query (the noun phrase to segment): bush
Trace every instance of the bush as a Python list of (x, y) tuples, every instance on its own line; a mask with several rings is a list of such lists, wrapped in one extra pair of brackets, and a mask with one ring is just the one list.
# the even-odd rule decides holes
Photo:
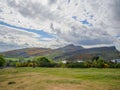
[(108, 64), (110, 68), (115, 68), (115, 63), (109, 62)]
[(60, 62), (59, 64), (61, 68), (63, 68), (67, 67), (65, 63)]
[(71, 68), (84, 68), (85, 66), (86, 65), (82, 62), (77, 63), (79, 62), (68, 62), (67, 64), (66, 62), (66, 67)]
[(1, 67), (5, 66), (6, 62), (3, 56), (0, 55), (0, 67)]
[(88, 61), (86, 61), (85, 63), (84, 61), (84, 65), (86, 68), (90, 68), (92, 66), (92, 62)]
[(35, 59), (39, 67), (53, 67), (54, 65), (54, 63), (51, 63), (50, 60), (49, 60), (45, 57), (38, 57)]
[(10, 63), (9, 61), (9, 66), (15, 67), (17, 62), (15, 61), (11, 61)]
[(28, 63), (27, 67), (28, 66), (29, 67), (33, 67), (33, 63), (32, 62)]
[(108, 64), (104, 64), (104, 68), (108, 68), (110, 66)]
[(21, 63), (20, 62), (16, 62), (16, 67), (21, 67)]
[(120, 68), (120, 63), (117, 63), (115, 66), (115, 68)]
[(104, 68), (104, 60), (102, 59), (97, 59), (99, 60), (94, 60), (92, 63), (92, 67), (99, 68)]

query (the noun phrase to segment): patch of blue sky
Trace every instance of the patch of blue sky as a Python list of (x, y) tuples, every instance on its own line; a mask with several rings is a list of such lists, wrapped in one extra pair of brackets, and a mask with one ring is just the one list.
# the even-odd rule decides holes
[(42, 36), (42, 38), (54, 38), (55, 36), (56, 35), (52, 34), (46, 32), (42, 30), (31, 29), (17, 26), (6, 23), (7, 22), (0, 21), (0, 25), (2, 25), (13, 28), (23, 30), (30, 32), (36, 33)]
[(77, 16), (72, 16), (73, 19), (77, 20)]
[[(78, 20), (77, 16), (72, 16), (73, 19), (80, 22), (84, 25), (93, 26), (93, 24), (89, 23), (87, 19), (83, 20), (79, 21), (81, 20)], [(92, 16), (94, 15), (90, 16), (92, 18), (95, 16)]]
[(94, 26), (90, 23), (85, 19), (85, 20), (80, 21), (83, 25)]

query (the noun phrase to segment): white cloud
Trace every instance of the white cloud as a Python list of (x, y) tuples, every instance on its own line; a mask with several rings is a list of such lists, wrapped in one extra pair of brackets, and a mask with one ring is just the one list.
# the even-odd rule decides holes
[(15, 29), (10, 28), (3, 26), (0, 25), (0, 42), (11, 44), (21, 45), (26, 46), (28, 43), (28, 47), (30, 44), (31, 46), (33, 42), (33, 45), (37, 43), (38, 41), (37, 42), (36, 38), (40, 37), (40, 36), (34, 33), (29, 32), (25, 31), (22, 31)]
[(47, 48), (51, 47), (51, 48), (55, 47), (53, 48), (60, 46), (60, 45), (64, 45), (66, 43), (62, 40), (50, 38), (43, 38), (39, 35), (35, 33), (33, 33), (26, 31), (22, 31), (18, 29), (9, 28), (4, 26), (1, 26), (0, 24), (0, 51), (5, 51), (15, 49), (21, 48), (32, 47), (43, 47)]
[[(18, 34), (18, 36), (16, 35), (17, 36), (12, 35), (11, 37), (19, 37), (21, 41), (21, 42), (17, 44), (22, 44), (22, 45), (26, 43), (31, 46), (41, 46), (48, 45), (46, 46), (49, 47), (59, 47), (62, 42), (62, 45), (69, 43), (73, 43), (75, 44), (92, 46), (111, 45), (115, 44), (118, 49), (120, 47), (114, 43), (119, 43), (118, 36), (119, 38), (120, 32), (119, 27), (120, 19), (119, 17), (120, 13), (120, 1), (118, 0), (94, 0), (96, 1), (90, 0), (1, 0), (0, 3), (0, 20), (10, 24), (13, 25), (40, 30), (45, 30), (43, 31), (48, 32), (56, 35), (56, 38), (46, 38), (39, 40), (38, 38), (34, 38), (27, 35), (22, 36)], [(86, 20), (93, 26), (90, 26), (79, 21), (84, 21)], [(74, 15), (77, 19), (72, 18)], [(5, 41), (10, 41), (6, 39)], [(44, 40), (44, 43), (40, 43), (43, 42)], [(47, 41), (47, 44), (46, 43), (45, 41)], [(24, 39), (21, 38), (24, 37)], [(18, 41), (13, 41), (16, 42)]]

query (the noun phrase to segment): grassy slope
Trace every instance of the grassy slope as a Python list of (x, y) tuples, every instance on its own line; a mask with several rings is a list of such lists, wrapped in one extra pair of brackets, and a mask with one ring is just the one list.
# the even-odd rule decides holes
[[(79, 69), (61, 68), (8, 68), (4, 69), (1, 69), (0, 72), (0, 90), (120, 90), (120, 85), (119, 87), (120, 79), (120, 69), (97, 69), (93, 68), (85, 69)], [(8, 85), (8, 81), (9, 82), (12, 81), (16, 82), (16, 84), (14, 84)]]
[(6, 60), (10, 60), (15, 61), (20, 59), (18, 58), (5, 58)]
[[(20, 59), (18, 58), (5, 58), (5, 60), (9, 60), (16, 61)], [(25, 61), (28, 60), (33, 60), (32, 56), (31, 58), (24, 58), (23, 62), (25, 59)]]

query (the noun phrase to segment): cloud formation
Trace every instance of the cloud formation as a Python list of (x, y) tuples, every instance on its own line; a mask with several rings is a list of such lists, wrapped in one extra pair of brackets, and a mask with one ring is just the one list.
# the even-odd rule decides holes
[[(12, 44), (21, 48), (22, 47), (50, 47), (54, 48), (66, 45), (67, 44), (71, 43), (79, 45), (88, 46), (86, 47), (96, 46), (107, 45), (107, 46), (111, 45), (115, 45), (119, 51), (120, 49), (120, 45), (119, 47), (120, 41), (119, 39), (120, 35), (120, 25), (119, 27), (120, 20), (120, 16), (119, 18), (120, 12), (120, 1), (118, 0), (95, 0), (93, 3), (93, 0), (1, 0), (0, 3), (0, 21), (16, 26), (35, 30), (38, 30), (38, 32), (35, 31), (33, 32), (10, 27), (3, 25), (0, 26), (0, 32), (2, 33), (7, 32), (7, 34), (1, 34), (0, 37), (0, 42), (4, 43), (5, 44), (11, 45), (11, 42), (13, 42)], [(38, 34), (39, 30), (41, 30), (50, 34), (54, 36), (52, 37), (42, 37), (43, 33), (39, 33)], [(4, 38), (6, 36), (10, 36), (6, 38)], [(2, 45), (4, 44), (0, 44), (0, 48)]]

